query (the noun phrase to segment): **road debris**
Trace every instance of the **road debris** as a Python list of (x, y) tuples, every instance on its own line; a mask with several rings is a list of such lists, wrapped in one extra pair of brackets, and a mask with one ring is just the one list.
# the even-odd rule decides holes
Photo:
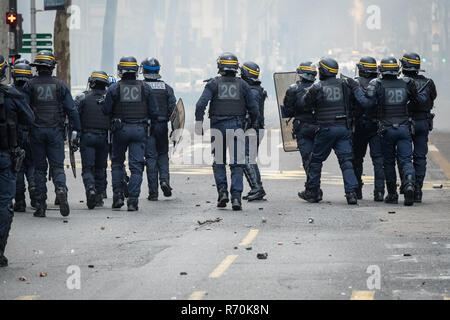
[(186, 276), (189, 274), (186, 272), (180, 272), (180, 276)]
[(252, 247), (247, 247), (246, 249), (247, 251), (251, 251), (252, 249)]
[(262, 223), (266, 223), (267, 221), (267, 219), (263, 217), (262, 219)]
[(104, 229), (105, 231), (105, 227), (103, 225), (100, 229), (103, 231)]
[(403, 254), (404, 257), (411, 257), (412, 255), (408, 253)]
[(309, 224), (314, 224), (314, 219), (313, 218), (309, 218), (308, 221)]
[(20, 276), (19, 279), (20, 281), (24, 282), (28, 280), (25, 276)]
[(223, 219), (219, 217), (214, 220), (208, 220), (201, 222), (203, 221), (197, 221), (197, 223), (201, 226), (209, 224), (219, 223), (224, 220)]
[(39, 275), (39, 277), (43, 278), (48, 276), (48, 274), (44, 272), (41, 272)]
[(92, 269), (96, 267), (93, 265), (88, 265), (88, 268)]
[(391, 211), (387, 213), (391, 214), (396, 214), (396, 212), (394, 211)]
[(278, 246), (282, 246), (283, 244), (283, 242), (278, 242)]
[(380, 218), (379, 221), (382, 222), (386, 222), (389, 221), (381, 218)]
[(264, 260), (266, 260), (268, 257), (268, 253), (258, 253), (257, 255), (257, 259)]

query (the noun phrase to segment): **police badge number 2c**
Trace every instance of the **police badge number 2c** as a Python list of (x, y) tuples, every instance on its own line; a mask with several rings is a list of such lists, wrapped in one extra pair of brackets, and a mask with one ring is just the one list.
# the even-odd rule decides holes
[(142, 100), (142, 87), (138, 85), (122, 85), (120, 88), (120, 94), (121, 102), (141, 102)]
[(240, 98), (240, 88), (239, 83), (235, 82), (231, 82), (229, 83), (223, 82), (225, 83), (220, 83), (218, 89), (218, 99), (225, 100), (239, 100)]

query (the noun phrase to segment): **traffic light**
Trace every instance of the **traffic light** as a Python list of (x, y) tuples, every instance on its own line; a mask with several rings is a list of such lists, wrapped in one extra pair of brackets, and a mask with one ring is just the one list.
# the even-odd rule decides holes
[(18, 22), (18, 14), (14, 12), (7, 12), (6, 15), (6, 24), (12, 26), (16, 26)]

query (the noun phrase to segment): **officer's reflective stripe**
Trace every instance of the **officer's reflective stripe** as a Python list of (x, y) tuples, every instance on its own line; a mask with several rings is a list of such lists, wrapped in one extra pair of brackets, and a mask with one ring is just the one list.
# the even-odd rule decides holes
[(402, 59), (412, 64), (419, 64), (420, 66), (421, 62), (420, 60), (411, 59), (404, 57)]
[(120, 62), (120, 66), (137, 66), (137, 63), (135, 62)]
[(94, 72), (91, 76), (91, 77), (96, 78), (101, 78), (107, 80), (108, 80), (108, 76), (106, 75), (95, 73)]
[(36, 58), (36, 60), (55, 60), (55, 58), (51, 56), (43, 55), (37, 55)]
[(25, 74), (31, 75), (31, 70), (30, 70), (14, 69), (14, 73)]
[(361, 62), (359, 63), (365, 67), (372, 68), (376, 68), (377, 66), (377, 65), (373, 63), (369, 63)]
[(143, 68), (147, 70), (154, 71), (160, 70), (160, 67), (158, 66), (153, 67), (149, 66), (143, 65)]
[(0, 68), (4, 66), (6, 62), (4, 60), (4, 62), (0, 64)]
[(321, 65), (327, 69), (332, 73), (336, 73), (336, 74), (338, 73), (338, 69), (334, 69), (325, 65), (324, 63), (320, 62)]
[(223, 60), (219, 60), (219, 61), (221, 64), (236, 65), (238, 64), (238, 61)]
[(260, 72), (256, 71), (253, 70), (249, 68), (244, 65), (242, 67), (247, 70), (250, 72), (248, 73), (258, 76), (260, 75)]
[(387, 68), (395, 68), (399, 67), (398, 64), (394, 63), (390, 64), (382, 63), (381, 66)]
[(298, 67), (302, 70), (309, 71), (316, 71), (316, 68), (313, 67), (303, 66)]

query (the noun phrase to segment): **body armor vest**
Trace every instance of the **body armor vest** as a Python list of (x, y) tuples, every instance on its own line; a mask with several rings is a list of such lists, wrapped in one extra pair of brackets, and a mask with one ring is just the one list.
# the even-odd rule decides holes
[(0, 150), (5, 151), (18, 146), (18, 138), (17, 134), (18, 118), (16, 112), (9, 112), (6, 107), (5, 102), (5, 93), (0, 90)]
[(407, 122), (409, 119), (407, 104), (408, 100), (408, 91), (407, 84), (404, 80), (398, 79), (381, 79), (381, 84), (384, 91), (384, 102), (381, 107), (381, 120), (393, 124), (401, 124)]
[(241, 83), (242, 79), (234, 77), (227, 77), (223, 76), (216, 78), (216, 82), (218, 86), (218, 91), (216, 96), (214, 96), (210, 104), (209, 112), (210, 116), (245, 116), (247, 112), (246, 108), (246, 104), (242, 90), (242, 85)]
[[(426, 119), (429, 113), (430, 113), (434, 106), (434, 102), (429, 96), (427, 100), (425, 103), (421, 104), (408, 104), (409, 111), (414, 119)], [(420, 75), (415, 78), (413, 78), (415, 82), (417, 90), (419, 91), (426, 86), (429, 79), (421, 75)]]
[(323, 99), (319, 104), (315, 114), (318, 124), (347, 124), (347, 110), (345, 98), (344, 93), (343, 81), (339, 79), (332, 78), (324, 81), (321, 81), (323, 94)]
[(152, 90), (158, 105), (158, 112), (157, 114), (159, 118), (163, 118), (165, 120), (169, 120), (169, 111), (168, 100), (169, 94), (166, 85), (163, 81), (148, 81), (150, 82), (146, 82), (151, 88)]
[[(356, 103), (355, 109), (355, 113), (354, 115), (356, 119), (366, 118), (367, 119), (371, 119), (376, 121), (377, 116), (377, 112), (376, 108), (371, 108), (370, 110), (366, 110), (358, 103)], [(373, 78), (359, 77), (355, 80), (359, 83), (360, 87), (365, 94), (366, 92), (368, 87), (371, 80), (372, 82)]]
[(148, 117), (147, 105), (145, 101), (145, 85), (142, 81), (138, 80), (123, 80), (119, 82), (119, 99), (115, 103), (113, 109), (113, 117), (118, 118), (125, 122), (130, 121), (132, 122), (139, 121), (145, 122)]
[[(315, 120), (312, 111), (305, 111), (299, 108), (295, 107), (294, 106), (295, 114), (295, 118), (300, 121), (303, 122), (311, 123), (315, 122)], [(308, 88), (312, 85), (313, 85), (313, 82), (301, 82), (297, 84), (298, 88), (300, 88), (299, 91), (305, 93)]]
[(35, 114), (36, 119), (35, 124), (38, 127), (52, 127), (63, 126), (65, 118), (62, 103), (62, 85), (59, 80), (53, 77), (38, 77), (29, 81), (31, 92), (31, 106)]
[(89, 131), (89, 129), (103, 130), (107, 131), (110, 127), (110, 117), (104, 114), (102, 111), (101, 105), (99, 105), (97, 101), (102, 98), (104, 92), (99, 90), (94, 90), (86, 93), (84, 103), (83, 111), (81, 115), (81, 125), (83, 130)]

